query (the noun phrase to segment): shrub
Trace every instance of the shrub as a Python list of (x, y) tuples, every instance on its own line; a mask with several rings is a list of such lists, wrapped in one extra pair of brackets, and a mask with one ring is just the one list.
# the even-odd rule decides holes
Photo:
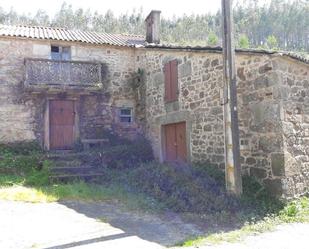
[(217, 166), (211, 165), (210, 163), (206, 162), (204, 163), (197, 163), (193, 164), (193, 169), (195, 170), (196, 174), (200, 174), (201, 177), (205, 176), (210, 177), (214, 179), (220, 184), (223, 186), (224, 184), (225, 186), (225, 175), (224, 171), (220, 170)]
[(256, 178), (251, 176), (246, 175), (242, 177), (243, 189), (243, 193), (242, 200), (243, 204), (248, 206), (252, 209), (254, 209), (257, 214), (264, 215), (271, 213), (276, 212), (283, 207), (283, 202), (276, 198), (272, 196), (269, 192)]
[(14, 143), (3, 145), (5, 144), (0, 144), (0, 172), (4, 173), (7, 175), (23, 177), (25, 179), (23, 183), (30, 185), (42, 185), (47, 184), (48, 180), (49, 172), (49, 162), (45, 160), (40, 148), (38, 144), (34, 142), (24, 142), (22, 143)]
[(48, 184), (49, 182), (49, 178), (50, 170), (49, 172), (50, 166), (50, 161), (44, 160), (42, 164), (42, 167), (38, 168), (37, 167), (33, 167), (30, 172), (28, 172), (27, 176), (25, 179), (25, 183), (26, 185), (35, 186), (43, 186)]
[(127, 181), (127, 184), (132, 186), (138, 190), (146, 193), (165, 204), (169, 208), (177, 212), (214, 213), (220, 212), (228, 210), (233, 213), (237, 208), (239, 203), (238, 200), (227, 195), (224, 190), (224, 187), (211, 177), (199, 170), (194, 170), (194, 168), (187, 168), (190, 166), (183, 166), (160, 164), (153, 162), (152, 163), (144, 164), (134, 170), (126, 173), (126, 177), (124, 177), (123, 181)]
[(0, 144), (0, 156), (6, 153), (18, 155), (29, 155), (35, 152), (35, 153), (42, 152), (40, 145), (35, 141), (30, 141), (28, 142), (17, 142), (4, 144)]
[(109, 149), (101, 151), (100, 154), (103, 165), (105, 165), (109, 168), (119, 169), (132, 168), (137, 167), (143, 162), (148, 162), (153, 160), (152, 148), (149, 143), (146, 139), (140, 138), (130, 143), (122, 145), (113, 146)]

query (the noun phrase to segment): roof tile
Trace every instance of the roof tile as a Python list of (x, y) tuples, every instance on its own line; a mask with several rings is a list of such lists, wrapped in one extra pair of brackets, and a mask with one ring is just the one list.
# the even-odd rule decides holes
[(143, 36), (133, 35), (126, 35), (112, 34), (92, 32), (87, 31), (71, 30), (66, 29), (62, 28), (42, 27), (34, 26), (16, 26), (0, 25), (0, 36), (9, 37), (21, 37), (38, 39), (51, 40), (56, 40), (77, 42), (81, 42), (93, 44), (104, 44), (120, 46), (124, 46), (133, 47), (136, 45), (141, 45), (145, 43), (145, 39)]

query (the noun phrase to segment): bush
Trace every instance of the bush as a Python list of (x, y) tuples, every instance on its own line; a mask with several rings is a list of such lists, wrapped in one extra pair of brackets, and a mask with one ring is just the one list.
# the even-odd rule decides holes
[(140, 138), (133, 142), (121, 145), (114, 146), (107, 150), (103, 150), (100, 154), (103, 165), (105, 165), (109, 168), (117, 169), (121, 169), (139, 167), (140, 163), (147, 162), (154, 160), (153, 159), (152, 149), (149, 143), (146, 139)]
[(42, 152), (42, 150), (39, 144), (35, 141), (31, 141), (27, 142), (18, 142), (4, 144), (0, 144), (0, 156), (7, 153), (9, 154), (22, 155), (30, 155), (30, 154)]
[(238, 208), (239, 202), (237, 199), (231, 197), (226, 194), (223, 186), (217, 182), (217, 181), (200, 170), (196, 170), (187, 166), (181, 166), (160, 164), (153, 162), (147, 164), (143, 164), (139, 167), (131, 171), (127, 172), (123, 180), (129, 185), (140, 191), (144, 192), (156, 199), (162, 202), (169, 208), (177, 212), (212, 213), (216, 213), (228, 210), (228, 211), (233, 212)]
[(243, 189), (242, 203), (243, 202), (245, 206), (246, 205), (255, 210), (256, 213), (261, 215), (265, 215), (269, 213), (277, 212), (279, 210), (283, 207), (283, 202), (271, 195), (267, 189), (254, 177), (246, 175), (242, 177)]
[(202, 177), (205, 176), (210, 177), (214, 179), (220, 184), (223, 186), (225, 185), (225, 175), (224, 171), (220, 170), (217, 166), (212, 165), (208, 163), (195, 163), (197, 164), (193, 164), (193, 167), (194, 171)]

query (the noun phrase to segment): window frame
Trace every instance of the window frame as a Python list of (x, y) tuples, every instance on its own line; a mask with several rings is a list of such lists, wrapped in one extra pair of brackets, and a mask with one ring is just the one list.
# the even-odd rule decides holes
[[(71, 59), (71, 46), (64, 46), (52, 44), (50, 46), (50, 56), (51, 60), (70, 61)], [(53, 48), (58, 48), (58, 52), (52, 52)], [(53, 53), (55, 56), (57, 53), (59, 58), (54, 58)], [(68, 55), (67, 58), (64, 58), (64, 54), (66, 54)], [(63, 52), (66, 51), (68, 52)]]
[[(133, 123), (134, 122), (133, 119), (133, 108), (131, 107), (120, 107), (119, 110), (119, 116), (118, 114), (119, 122), (122, 124), (128, 124), (128, 125)], [(130, 110), (130, 114), (122, 114), (123, 109), (124, 110)], [(122, 118), (130, 118), (130, 122), (122, 121)]]

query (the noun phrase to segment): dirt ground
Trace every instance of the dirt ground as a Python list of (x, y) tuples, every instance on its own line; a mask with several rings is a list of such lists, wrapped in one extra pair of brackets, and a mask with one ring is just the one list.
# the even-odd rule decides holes
[[(183, 222), (180, 217), (172, 213), (157, 215), (127, 210), (119, 203), (66, 201), (59, 203), (30, 203), (7, 201), (0, 200), (0, 249), (27, 249), (31, 248), (50, 249), (80, 248), (85, 249), (107, 248), (111, 249), (132, 248), (136, 249), (143, 248), (165, 248), (192, 236), (202, 234), (197, 226)], [(219, 245), (198, 247), (202, 249), (301, 249), (308, 249), (309, 239), (309, 224), (292, 224), (279, 226), (275, 231), (254, 236), (250, 236), (240, 243), (224, 243)]]

